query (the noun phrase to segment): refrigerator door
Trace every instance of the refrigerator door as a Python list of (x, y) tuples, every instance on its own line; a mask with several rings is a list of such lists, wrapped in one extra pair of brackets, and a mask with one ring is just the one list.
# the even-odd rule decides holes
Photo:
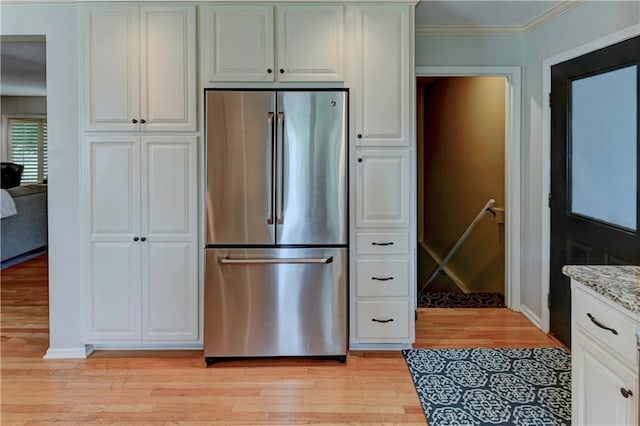
[(346, 91), (322, 91), (314, 92), (292, 91), (280, 91), (278, 95), (277, 133), (276, 214), (276, 242), (281, 245), (292, 244), (318, 245), (327, 244), (346, 244), (348, 231), (347, 224), (347, 192)]
[(206, 358), (261, 356), (340, 356), (347, 354), (347, 248), (306, 248), (302, 249), (207, 249), (206, 253), (204, 354)]
[(207, 161), (206, 216), (206, 245), (252, 245), (275, 243), (275, 222), (273, 183), (274, 177), (273, 147), (275, 118), (275, 93), (267, 91), (206, 91), (206, 157)]

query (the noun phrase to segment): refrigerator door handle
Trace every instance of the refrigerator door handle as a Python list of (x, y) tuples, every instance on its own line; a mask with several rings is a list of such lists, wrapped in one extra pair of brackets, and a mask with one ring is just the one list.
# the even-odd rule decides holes
[(239, 259), (231, 259), (227, 257), (218, 257), (218, 262), (222, 264), (328, 264), (333, 262), (333, 256), (327, 256), (329, 257), (317, 258), (261, 258)]
[[(268, 197), (268, 211), (267, 224), (272, 225), (274, 222), (273, 215), (274, 217), (273, 200), (273, 184), (268, 185), (269, 190)], [(274, 131), (273, 124), (274, 112), (269, 111), (267, 115), (267, 121), (270, 134), (268, 140), (271, 145), (271, 151), (273, 156), (273, 145)], [(271, 183), (273, 183), (274, 177), (274, 172), (273, 161), (270, 161), (270, 175)]]
[(278, 144), (280, 152), (280, 159), (278, 167), (279, 171), (279, 185), (280, 189), (278, 194), (279, 202), (278, 201), (279, 207), (278, 208), (279, 210), (276, 214), (277, 220), (277, 224), (284, 224), (284, 175), (285, 166), (284, 168), (285, 155), (284, 153), (285, 149), (284, 145), (285, 141), (284, 134), (284, 112), (278, 112), (278, 123), (279, 127), (278, 131), (279, 139), (280, 143)]

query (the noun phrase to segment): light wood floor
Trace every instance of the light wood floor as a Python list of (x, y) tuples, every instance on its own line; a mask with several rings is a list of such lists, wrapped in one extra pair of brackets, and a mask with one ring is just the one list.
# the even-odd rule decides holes
[[(425, 419), (401, 353), (350, 353), (346, 366), (333, 361), (290, 359), (228, 362), (205, 368), (201, 351), (149, 352), (97, 352), (85, 360), (42, 360), (48, 345), (47, 259), (46, 255), (2, 271), (1, 294), (1, 425), (11, 425), (59, 423), (64, 425), (109, 424), (199, 424), (203, 425), (380, 424), (425, 425)], [(521, 315), (505, 309), (431, 309), (419, 311), (416, 347), (533, 347), (558, 345), (533, 326)]]

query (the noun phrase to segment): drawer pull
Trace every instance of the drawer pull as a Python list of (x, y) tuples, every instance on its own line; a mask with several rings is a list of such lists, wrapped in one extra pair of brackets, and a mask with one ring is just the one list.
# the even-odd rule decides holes
[(620, 391), (624, 398), (630, 398), (628, 397), (633, 396), (633, 394), (631, 390), (626, 390), (628, 389), (621, 388)]
[(588, 318), (597, 326), (600, 328), (607, 330), (611, 332), (615, 335), (619, 335), (618, 334), (617, 330), (614, 329), (606, 326), (604, 325), (594, 318), (594, 317), (591, 313), (587, 313)]
[(394, 279), (394, 277), (390, 276), (392, 277), (371, 277), (372, 280), (381, 281), (389, 281)]
[(389, 323), (394, 321), (393, 317), (388, 319), (382, 320), (374, 318), (372, 318), (372, 322), (385, 323)]
[(376, 242), (372, 242), (371, 245), (378, 246), (389, 246), (394, 245), (394, 242), (386, 242), (382, 243)]

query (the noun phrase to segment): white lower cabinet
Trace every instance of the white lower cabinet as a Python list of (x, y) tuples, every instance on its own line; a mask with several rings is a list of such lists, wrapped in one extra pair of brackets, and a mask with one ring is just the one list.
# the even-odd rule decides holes
[(198, 340), (197, 197), (196, 169), (197, 138), (192, 136), (116, 136), (108, 135), (87, 137), (87, 183), (85, 197), (88, 201), (89, 237), (87, 324), (85, 343), (113, 343), (194, 342)]
[(637, 316), (576, 281), (572, 279), (572, 425), (638, 425), (639, 370), (635, 331), (640, 323)]
[(573, 377), (572, 390), (574, 401), (572, 421), (576, 425), (636, 425), (638, 412), (638, 372), (626, 367), (615, 357), (604, 351), (582, 333), (577, 332), (572, 335)]

